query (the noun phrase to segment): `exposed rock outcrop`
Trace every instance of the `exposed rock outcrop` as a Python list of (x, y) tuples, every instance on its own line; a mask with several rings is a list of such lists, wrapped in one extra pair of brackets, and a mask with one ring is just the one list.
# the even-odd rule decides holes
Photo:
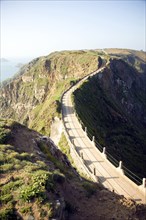
[[(106, 68), (98, 74), (90, 78), (78, 89), (74, 93), (74, 100), (77, 113), (89, 133), (89, 137), (95, 136), (95, 139), (104, 147), (106, 147), (106, 151), (108, 158), (112, 161), (114, 165), (118, 166), (118, 162), (116, 162), (122, 160), (124, 165), (140, 178), (135, 179), (133, 176), (132, 180), (140, 184), (140, 180), (146, 175), (145, 165), (146, 161), (146, 92), (146, 69), (139, 66), (145, 67), (146, 63), (146, 57), (144, 52), (141, 54), (135, 51), (135, 57), (132, 51), (120, 50), (116, 50), (112, 55)], [(125, 169), (126, 174), (131, 178), (131, 174)], [(113, 160), (110, 155), (116, 159), (117, 161)]]
[(125, 112), (139, 124), (140, 122), (145, 128), (146, 124), (146, 75), (146, 71), (142, 73), (140, 73), (135, 69), (127, 64), (125, 61), (118, 59), (111, 59), (109, 66), (106, 68), (104, 72), (99, 74), (98, 76), (100, 85), (105, 92), (114, 100), (117, 105), (124, 109)]
[[(61, 94), (66, 88), (70, 86), (70, 81), (74, 80), (83, 76), (97, 69), (98, 65), (98, 61), (99, 59), (101, 64), (101, 59), (98, 58), (98, 51), (92, 51), (94, 52), (86, 51), (65, 51), (63, 52), (58, 52), (50, 54), (49, 56), (37, 58), (21, 68), (20, 73), (8, 82), (5, 82), (0, 91), (0, 106), (1, 110), (0, 115), (2, 117), (10, 117), (21, 122), (26, 124), (33, 128), (42, 132), (43, 133), (50, 133), (48, 127), (50, 127), (51, 119), (56, 113), (55, 105), (53, 104), (55, 100), (60, 98)], [(55, 97), (54, 95), (55, 93), (59, 94)], [(30, 120), (35, 118), (37, 120)]]

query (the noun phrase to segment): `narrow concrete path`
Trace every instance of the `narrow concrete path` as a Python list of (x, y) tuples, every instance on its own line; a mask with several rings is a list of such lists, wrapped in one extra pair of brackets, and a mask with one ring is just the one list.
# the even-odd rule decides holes
[[(74, 144), (74, 146), (78, 154), (83, 156), (84, 161), (89, 170), (94, 173), (98, 178), (101, 183), (110, 190), (115, 192), (121, 195), (124, 195), (125, 197), (133, 199), (138, 202), (146, 203), (146, 191), (145, 193), (143, 188), (143, 190), (124, 175), (122, 173), (119, 169), (113, 166), (105, 157), (95, 146), (93, 142), (87, 137), (85, 132), (83, 131), (79, 122), (74, 112), (74, 110), (71, 99), (71, 96), (72, 92), (83, 82), (78, 82), (80, 83), (73, 87), (65, 93), (62, 99), (62, 115), (64, 120), (64, 126), (69, 136), (69, 138)], [(93, 73), (91, 74), (93, 75), (102, 70), (100, 70)], [(82, 81), (86, 79), (88, 77), (85, 77)]]

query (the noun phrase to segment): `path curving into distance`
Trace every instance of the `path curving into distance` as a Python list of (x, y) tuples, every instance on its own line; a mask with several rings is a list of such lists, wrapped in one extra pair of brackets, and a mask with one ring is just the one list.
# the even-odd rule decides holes
[(104, 186), (110, 190), (115, 192), (120, 195), (124, 195), (126, 198), (130, 198), (138, 202), (146, 203), (146, 187), (145, 189), (140, 186), (137, 185), (124, 175), (120, 169), (115, 167), (106, 159), (105, 155), (98, 150), (95, 146), (93, 142), (88, 138), (86, 134), (83, 130), (74, 112), (74, 108), (71, 99), (71, 95), (74, 90), (76, 90), (90, 75), (90, 77), (98, 73), (104, 69), (106, 67), (103, 67), (98, 70), (85, 77), (81, 80), (74, 86), (72, 87), (63, 94), (62, 99), (62, 116), (63, 120), (64, 128), (68, 136), (68, 139), (72, 142), (74, 147), (76, 151), (79, 156), (82, 155), (84, 162), (85, 165), (87, 166), (88, 170), (95, 174), (95, 175), (100, 183), (101, 182)]

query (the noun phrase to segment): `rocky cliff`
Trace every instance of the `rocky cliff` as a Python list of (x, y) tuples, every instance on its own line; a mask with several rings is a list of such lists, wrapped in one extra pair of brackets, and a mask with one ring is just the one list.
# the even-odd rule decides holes
[(137, 70), (130, 66), (124, 61), (120, 59), (111, 59), (110, 62), (109, 66), (106, 68), (104, 72), (98, 75), (100, 86), (105, 92), (106, 93), (115, 101), (117, 106), (121, 107), (125, 112), (128, 116), (140, 125), (141, 123), (141, 126), (146, 127), (146, 69), (145, 71), (141, 73), (137, 71)]
[[(86, 88), (81, 91), (76, 93), (78, 101), (76, 105), (78, 110), (82, 116), (80, 116), (84, 123), (89, 123), (88, 127), (92, 134), (96, 136), (102, 146), (107, 146), (110, 153), (115, 156), (117, 160), (123, 159), (126, 166), (129, 160), (129, 155), (135, 155), (134, 160), (130, 163), (132, 168), (143, 177), (144, 175), (143, 171), (146, 160), (145, 134), (146, 118), (146, 53), (142, 51), (138, 51), (122, 49), (105, 49), (103, 50), (92, 50), (70, 51), (55, 52), (47, 56), (37, 58), (21, 68), (20, 73), (10, 80), (3, 83), (0, 90), (0, 117), (8, 118), (12, 118), (44, 134), (50, 134), (50, 126), (55, 116), (60, 118), (61, 107), (60, 98), (62, 94), (70, 85), (74, 83), (80, 78), (99, 68), (104, 65), (109, 61), (109, 63), (104, 72), (90, 79), (82, 88)], [(128, 155), (124, 160), (123, 155)], [(141, 167), (141, 159), (143, 164)]]
[[(12, 118), (36, 130), (31, 130), (20, 124), (11, 120), (0, 120), (0, 165), (1, 174), (0, 219), (46, 219), (58, 218), (63, 220), (110, 219), (138, 219), (143, 220), (146, 213), (145, 207), (123, 197), (110, 192), (99, 185), (95, 184), (81, 176), (77, 172), (72, 166), (67, 157), (59, 151), (50, 138), (41, 135), (38, 131), (44, 134), (49, 134), (51, 122), (55, 116), (61, 117), (60, 110), (61, 110), (60, 99), (62, 92), (77, 80), (95, 70), (109, 61), (109, 63), (103, 72), (91, 78), (79, 89), (74, 93), (75, 99), (75, 106), (80, 118), (87, 127), (89, 132), (96, 136), (101, 145), (107, 147), (107, 151), (119, 160), (122, 159), (127, 166), (142, 177), (145, 175), (146, 149), (146, 119), (146, 72), (145, 68), (146, 62), (144, 52), (129, 50), (110, 49), (100, 50), (66, 51), (53, 53), (48, 56), (38, 58), (21, 68), (20, 73), (12, 79), (3, 83), (0, 90), (0, 117), (7, 118)], [(61, 145), (65, 151), (69, 153), (67, 142), (61, 141)]]
[[(131, 60), (125, 50), (126, 55), (115, 54), (110, 58), (109, 63), (103, 71), (86, 81), (79, 89), (74, 92), (74, 99), (77, 112), (84, 125), (87, 126), (88, 130), (90, 136), (94, 135), (96, 139), (102, 146), (106, 147), (107, 155), (109, 154), (109, 159), (111, 159), (110, 155), (118, 161), (122, 160), (124, 165), (129, 169), (135, 173), (142, 179), (146, 174), (145, 170), (146, 156), (146, 84), (146, 59), (144, 62), (144, 57), (145, 53), (140, 57), (136, 51), (136, 56), (132, 55)], [(117, 166), (118, 166), (118, 162), (112, 161)]]
[(0, 115), (2, 117), (8, 118), (12, 118), (26, 124), (30, 127), (35, 129), (43, 133), (50, 133), (50, 125), (52, 118), (59, 115), (60, 105), (59, 101), (62, 93), (67, 87), (76, 80), (82, 77), (95, 70), (106, 63), (111, 57), (122, 57), (122, 59), (127, 61), (132, 67), (139, 69), (140, 72), (143, 72), (145, 66), (144, 57), (144, 52), (133, 51), (131, 50), (107, 49), (109, 50), (92, 50), (70, 51), (55, 52), (49, 55), (44, 57), (40, 57), (33, 60), (29, 63), (21, 68), (20, 73), (10, 80), (3, 83), (0, 90), (0, 106), (1, 110)]
[(99, 64), (100, 66), (103, 59), (99, 59), (99, 55), (104, 54), (100, 51), (65, 51), (61, 52), (55, 52), (49, 55), (49, 56), (37, 58), (21, 68), (20, 73), (12, 79), (3, 83), (0, 92), (0, 106), (1, 110), (0, 115), (2, 117), (8, 118), (12, 118), (25, 124), (43, 133), (49, 133), (50, 124), (53, 117), (56, 115), (58, 116), (59, 102), (62, 92), (75, 80), (97, 69)]

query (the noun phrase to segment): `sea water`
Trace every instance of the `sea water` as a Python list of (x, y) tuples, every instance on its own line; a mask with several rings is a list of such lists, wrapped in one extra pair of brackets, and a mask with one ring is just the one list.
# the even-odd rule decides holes
[(4, 59), (3, 61), (3, 58), (0, 62), (0, 81), (2, 82), (7, 79), (12, 77), (16, 74), (17, 74), (20, 68), (27, 63), (33, 59), (29, 58), (7, 58), (9, 59)]

